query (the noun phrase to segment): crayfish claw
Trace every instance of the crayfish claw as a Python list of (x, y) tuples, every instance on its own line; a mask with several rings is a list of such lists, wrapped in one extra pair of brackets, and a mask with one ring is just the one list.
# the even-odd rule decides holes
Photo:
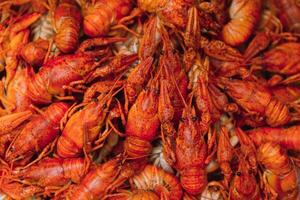
[(11, 132), (12, 131), (17, 127), (20, 125), (32, 116), (32, 111), (23, 111), (25, 112), (20, 112), (14, 113), (7, 115), (4, 116), (0, 118), (0, 136)]

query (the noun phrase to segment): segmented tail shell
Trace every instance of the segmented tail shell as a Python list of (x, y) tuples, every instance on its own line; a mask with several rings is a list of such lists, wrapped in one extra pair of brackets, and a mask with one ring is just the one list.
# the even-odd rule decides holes
[[(147, 165), (142, 172), (135, 176), (130, 179), (130, 183), (131, 182), (133, 187), (137, 189), (149, 190), (155, 192), (159, 195), (166, 196), (171, 200), (180, 200), (183, 194), (181, 186), (179, 180), (174, 175), (170, 174), (159, 168), (153, 165)], [(157, 189), (160, 188), (162, 189)]]

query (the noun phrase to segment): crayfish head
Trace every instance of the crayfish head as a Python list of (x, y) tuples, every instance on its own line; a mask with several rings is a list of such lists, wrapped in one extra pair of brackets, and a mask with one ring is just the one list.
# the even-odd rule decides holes
[(158, 89), (159, 85), (158, 81), (156, 81), (152, 79), (152, 80), (149, 81), (148, 85), (144, 91), (139, 95), (136, 104), (140, 112), (144, 112), (152, 115), (153, 113), (157, 113), (159, 88)]
[(217, 82), (218, 86), (219, 86), (228, 94), (233, 98), (236, 99), (242, 99), (246, 98), (252, 94), (252, 92), (257, 84), (251, 81), (244, 81), (235, 79), (221, 78)]
[(186, 143), (193, 143), (196, 141), (201, 141), (201, 143), (203, 142), (202, 133), (201, 135), (199, 119), (197, 115), (194, 107), (186, 107), (183, 111), (182, 116), (180, 120), (178, 133), (179, 137), (178, 139), (182, 138), (185, 142)]
[(196, 126), (194, 125), (198, 122), (198, 118), (196, 114), (195, 108), (192, 106), (193, 107), (188, 107), (184, 108), (181, 119), (179, 120), (181, 120), (181, 124), (183, 124), (187, 126)]
[(240, 160), (238, 171), (236, 172), (230, 187), (230, 193), (235, 197), (242, 197), (251, 199), (259, 193), (259, 189), (255, 176), (254, 177), (255, 172), (248, 168), (249, 164), (248, 166), (245, 161), (242, 161)]
[(92, 72), (93, 70), (103, 62), (106, 61), (109, 56), (103, 56), (104, 51), (96, 51), (94, 52), (80, 52), (73, 55), (65, 59), (65, 63), (66, 61), (70, 67), (80, 75), (83, 76), (85, 76)]

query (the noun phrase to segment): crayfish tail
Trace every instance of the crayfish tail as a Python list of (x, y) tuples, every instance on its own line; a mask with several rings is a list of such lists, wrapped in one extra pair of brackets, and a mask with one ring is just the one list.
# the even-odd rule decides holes
[(181, 177), (180, 179), (182, 187), (190, 194), (195, 195), (200, 194), (204, 189), (207, 184), (207, 180), (205, 172), (205, 170), (198, 167), (191, 167), (181, 172)]

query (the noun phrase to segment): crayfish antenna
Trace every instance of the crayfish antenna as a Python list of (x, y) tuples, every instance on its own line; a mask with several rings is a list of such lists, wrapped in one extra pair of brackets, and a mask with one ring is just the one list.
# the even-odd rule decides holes
[(103, 81), (97, 82), (93, 84), (85, 91), (83, 99), (83, 102), (91, 102), (94, 96), (98, 93), (100, 93), (100, 94), (109, 92), (113, 84), (115, 88), (118, 88), (124, 85), (125, 81), (121, 80), (119, 81), (113, 82), (109, 80), (107, 81)]
[[(188, 105), (182, 94), (180, 89), (174, 77), (174, 75), (172, 72), (171, 79), (174, 84), (176, 88), (183, 103), (186, 108), (188, 107)], [(165, 68), (167, 71), (166, 67)], [(191, 105), (191, 102), (190, 103)]]
[(138, 38), (141, 37), (140, 35), (133, 30), (132, 30), (125, 25), (123, 24), (118, 23), (118, 24), (113, 26), (112, 28), (111, 26), (111, 30), (115, 30), (122, 29), (130, 33), (136, 37)]
[(4, 179), (9, 179), (7, 178), (12, 177), (13, 173), (13, 169), (12, 165), (10, 165), (0, 158), (0, 167), (1, 165), (0, 172), (0, 186), (1, 186), (3, 182), (4, 184)]
[[(107, 103), (107, 106), (111, 106), (110, 105), (112, 101), (112, 97), (113, 97), (117, 94), (122, 90), (124, 89), (124, 85), (121, 86), (118, 90), (114, 92), (114, 88), (115, 90), (117, 85), (118, 86), (117, 84), (118, 82), (123, 76), (126, 72), (124, 72), (120, 75), (119, 76), (119, 77), (115, 79), (114, 84), (113, 84), (111, 89), (108, 93), (108, 94), (103, 97), (103, 100), (109, 103)], [(98, 100), (100, 100), (99, 98)]]
[(280, 82), (280, 84), (287, 85), (295, 83), (300, 81), (300, 74), (294, 74), (296, 75), (291, 75), (285, 79)]
[(104, 145), (104, 143), (106, 139), (110, 134), (113, 130), (112, 128), (108, 129), (108, 127), (103, 131), (105, 132), (101, 133), (101, 137), (99, 137), (99, 139), (94, 142), (96, 144), (91, 151), (96, 151), (98, 149), (103, 147)]
[(122, 24), (122, 25), (125, 24), (130, 21), (136, 17), (138, 17), (144, 13), (140, 8), (134, 8), (131, 12), (129, 16), (126, 16), (119, 20), (118, 24), (115, 26)]
[(300, 120), (300, 113), (291, 113), (291, 122), (299, 122)]
[(145, 84), (146, 84), (149, 73), (151, 70), (153, 61), (153, 57), (149, 57), (144, 60), (143, 60), (136, 66), (134, 68), (129, 74), (127, 78), (125, 87), (124, 89), (125, 103), (124, 108), (125, 106), (125, 113), (128, 114), (130, 108), (136, 99), (139, 93), (142, 89)]
[(60, 122), (60, 128), (61, 132), (63, 130), (65, 125), (70, 117), (75, 113), (81, 108), (85, 106), (86, 105), (88, 104), (86, 103), (81, 103), (77, 105), (75, 102), (67, 111), (64, 115)]

